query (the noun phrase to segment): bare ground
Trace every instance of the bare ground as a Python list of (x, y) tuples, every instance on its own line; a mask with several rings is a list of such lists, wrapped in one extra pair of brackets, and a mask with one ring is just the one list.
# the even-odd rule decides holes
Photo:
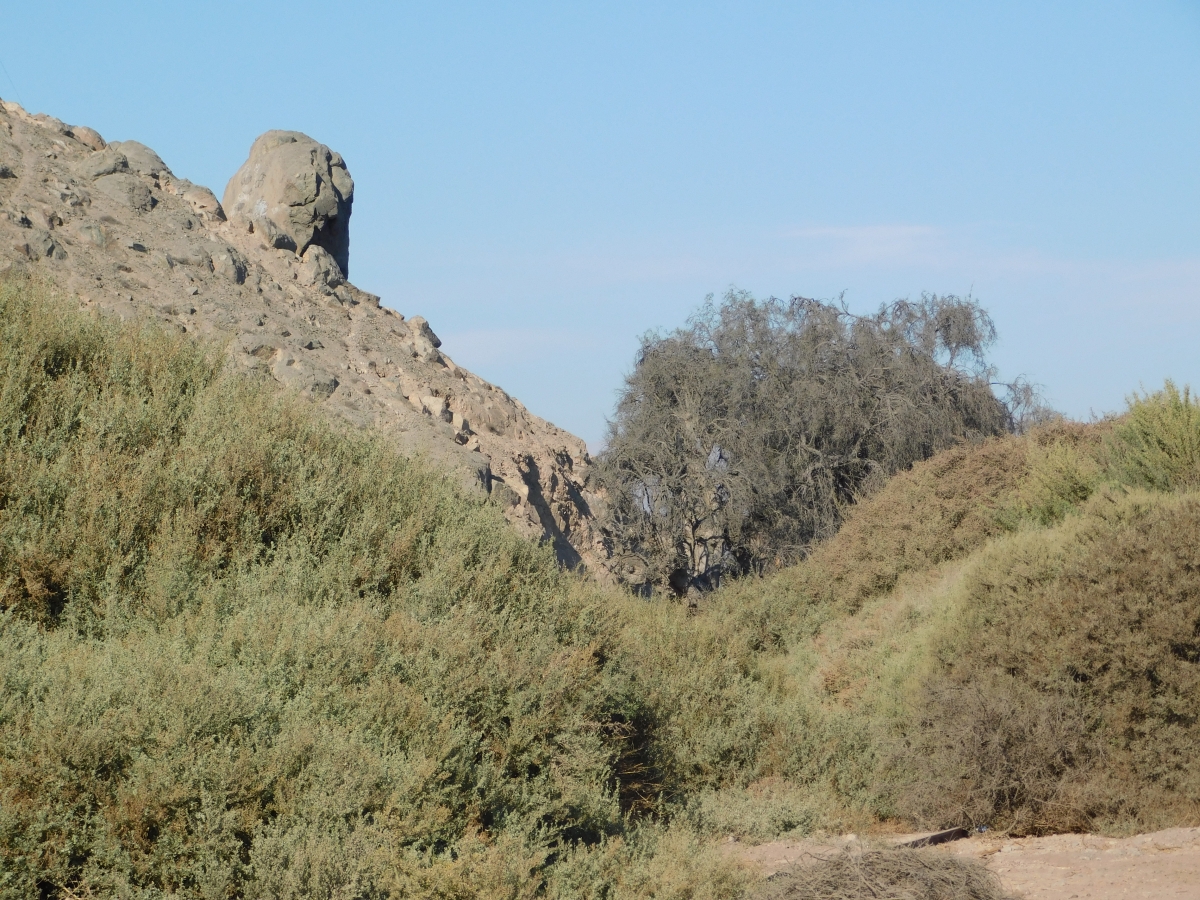
[[(980, 835), (931, 848), (931, 852), (946, 853), (978, 859), (994, 872), (1007, 890), (1031, 900), (1127, 900), (1134, 897), (1161, 900), (1200, 900), (1200, 828), (1178, 828), (1125, 838), (1112, 838), (1087, 834), (1015, 839)], [(828, 840), (779, 841), (753, 846), (730, 842), (724, 845), (728, 853), (760, 869), (765, 876), (820, 859), (834, 851), (862, 846), (858, 838), (852, 835)], [(877, 843), (893, 843), (907, 838), (888, 838)]]

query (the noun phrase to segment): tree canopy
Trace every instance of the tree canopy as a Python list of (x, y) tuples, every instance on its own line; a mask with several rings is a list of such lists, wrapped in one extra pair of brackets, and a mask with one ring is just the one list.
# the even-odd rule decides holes
[(633, 371), (627, 376), (599, 463), (610, 501), (603, 525), (612, 544), (615, 571), (621, 580), (645, 590), (668, 585), (678, 594), (715, 587), (723, 576), (775, 569), (801, 559), (813, 543), (837, 531), (846, 505), (890, 475), (951, 445), (1012, 430), (1018, 425), (1013, 408), (995, 396), (985, 353), (995, 339), (994, 324), (972, 297), (925, 295), (916, 303), (901, 299), (865, 316), (852, 315), (844, 305), (803, 298), (757, 300), (744, 291), (730, 291), (718, 304), (711, 296), (684, 328), (644, 336)]

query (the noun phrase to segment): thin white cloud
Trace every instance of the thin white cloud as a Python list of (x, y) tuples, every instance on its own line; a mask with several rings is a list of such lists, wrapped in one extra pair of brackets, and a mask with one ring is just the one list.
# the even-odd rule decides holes
[(933, 226), (901, 224), (880, 224), (859, 226), (810, 225), (786, 229), (781, 236), (799, 251), (805, 262), (810, 264), (832, 266), (873, 265), (942, 265), (948, 262), (948, 239), (945, 230)]

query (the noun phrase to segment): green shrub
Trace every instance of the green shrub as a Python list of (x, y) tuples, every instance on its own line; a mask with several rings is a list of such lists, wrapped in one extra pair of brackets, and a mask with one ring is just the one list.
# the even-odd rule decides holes
[(777, 575), (769, 588), (807, 596), (843, 612), (853, 612), (868, 600), (891, 592), (905, 572), (919, 572), (968, 555), (1004, 530), (998, 518), (1029, 474), (1029, 440), (1010, 436), (954, 447), (893, 477), (876, 493), (850, 508), (840, 533), (817, 547), (804, 563)]
[(765, 840), (783, 833), (863, 828), (890, 816), (939, 825), (981, 821), (1018, 831), (1187, 825), (1199, 818), (1200, 776), (1189, 749), (1197, 743), (1200, 497), (1184, 491), (1145, 493), (1115, 485), (1122, 425), (1064, 426), (957, 447), (902, 473), (854, 507), (841, 531), (791, 570), (729, 584), (691, 610), (597, 587), (558, 569), (550, 550), (518, 538), (493, 507), (464, 497), (426, 465), (397, 456), (380, 435), (329, 423), (309, 403), (225, 371), (220, 348), (84, 314), (36, 282), (0, 284), (0, 896), (386, 897), (733, 897), (748, 881), (707, 843), (714, 834)]
[(1007, 502), (998, 510), (997, 521), (1010, 531), (1025, 526), (1047, 527), (1080, 510), (1082, 506), (1103, 484), (1112, 482), (1105, 442), (1111, 435), (1111, 420), (1089, 425), (1059, 423), (1034, 430), (1027, 439), (1028, 472)]
[(1111, 442), (1113, 474), (1124, 483), (1139, 487), (1166, 491), (1197, 486), (1200, 482), (1200, 402), (1193, 398), (1187, 385), (1181, 392), (1171, 381), (1167, 381), (1162, 391), (1130, 398), (1128, 411), (1116, 428)]
[(630, 829), (630, 814), (658, 801), (646, 761), (652, 716), (642, 690), (618, 664), (614, 599), (557, 570), (551, 551), (518, 538), (493, 507), (465, 499), (432, 470), (394, 454), (380, 437), (329, 424), (303, 402), (223, 371), (220, 352), (154, 330), (88, 317), (35, 283), (16, 281), (0, 286), (0, 891), (9, 896), (125, 895), (150, 896), (527, 896), (569, 861), (612, 886), (636, 853), (648, 885), (670, 874), (686, 883), (691, 861), (656, 857), (653, 836), (611, 843)]
[(1150, 829), (1200, 821), (1200, 767), (1194, 749), (1200, 739), (1200, 494), (1163, 495), (1101, 491), (1076, 516), (1049, 532), (1028, 530), (996, 544), (980, 555), (964, 578), (953, 619), (931, 646), (932, 670), (914, 681), (913, 713), (899, 728), (905, 733), (893, 761), (900, 773), (899, 812), (929, 825), (986, 824), (1022, 833), (1102, 828)]

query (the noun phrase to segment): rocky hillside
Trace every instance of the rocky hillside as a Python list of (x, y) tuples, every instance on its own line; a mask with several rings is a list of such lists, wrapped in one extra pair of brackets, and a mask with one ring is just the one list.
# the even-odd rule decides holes
[(225, 343), (235, 365), (311, 395), (327, 409), (358, 424), (382, 427), (404, 452), (424, 455), (506, 508), (506, 517), (527, 535), (548, 537), (562, 562), (603, 571), (607, 552), (591, 513), (599, 498), (590, 487), (590, 459), (581, 440), (530, 413), (518, 400), (456, 364), (440, 350), (440, 342), (424, 317), (402, 315), (349, 282), (349, 226), (355, 186), (342, 156), (299, 132), (269, 131), (254, 142), (247, 161), (225, 187), (223, 206), (211, 190), (176, 176), (153, 150), (134, 141), (108, 143), (93, 129), (26, 112), (15, 103), (0, 101), (0, 272), (14, 265), (40, 271), (88, 308), (127, 319), (138, 317)]

